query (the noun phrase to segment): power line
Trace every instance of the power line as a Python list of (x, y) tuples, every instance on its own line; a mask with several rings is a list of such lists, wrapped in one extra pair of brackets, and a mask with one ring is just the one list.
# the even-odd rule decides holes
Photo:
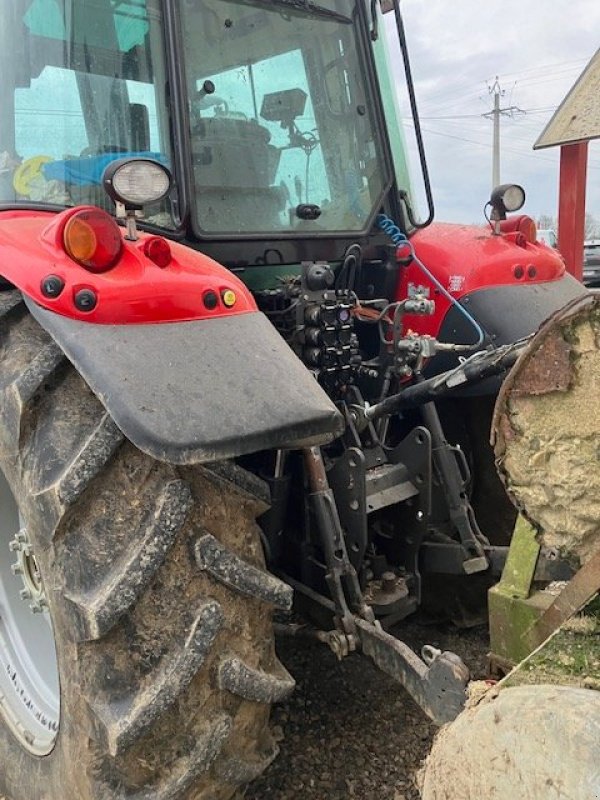
[(559, 67), (565, 67), (571, 65), (574, 69), (578, 65), (583, 65), (587, 63), (589, 59), (578, 59), (576, 60), (554, 63), (543, 65), (539, 65), (534, 67), (522, 69), (516, 72), (503, 73), (501, 77), (505, 78), (530, 72), (536, 72), (548, 70), (553, 71)]
[[(471, 113), (473, 114), (442, 115), (438, 116), (428, 116), (420, 115), (420, 119), (431, 120), (450, 120), (473, 119), (481, 119), (482, 116), (486, 117), (488, 114)], [(539, 114), (555, 110), (555, 107), (548, 107), (546, 108), (518, 109), (522, 112), (528, 114)]]
[[(505, 79), (516, 76), (518, 83), (524, 83), (544, 77), (548, 75), (572, 71), (586, 64), (589, 59), (579, 59), (577, 60), (553, 63), (524, 69), (518, 71), (506, 73), (502, 73), (501, 78)], [(474, 98), (479, 96), (481, 90), (474, 88), (475, 84), (470, 84), (471, 89), (467, 85), (450, 91), (442, 90), (435, 92), (426, 99), (422, 100), (426, 104), (435, 101), (437, 97), (445, 98), (444, 105), (450, 104), (455, 102), (454, 98)], [(541, 73), (538, 75), (532, 75), (519, 80), (519, 76), (529, 73)], [(561, 67), (569, 69), (559, 70)], [(484, 85), (489, 82), (483, 81)]]
[(420, 115), (420, 119), (431, 120), (453, 120), (472, 119), (476, 119), (480, 120), (482, 116), (481, 114), (475, 113), (473, 114), (452, 115), (430, 116), (426, 116)]
[[(452, 134), (434, 130), (427, 128), (422, 128), (423, 132), (455, 140), (490, 149), (494, 146), (488, 142), (483, 142), (470, 139)], [(545, 161), (557, 165), (559, 160), (545, 157), (532, 150), (528, 152), (523, 150), (518, 150), (514, 148), (504, 147), (504, 151), (528, 158), (534, 157), (536, 161)], [(600, 169), (600, 166), (590, 165), (591, 169)]]
[[(537, 154), (531, 148), (541, 129), (539, 123), (516, 116), (514, 120), (518, 127), (532, 125), (531, 136), (524, 130), (520, 130), (525, 136), (515, 136), (514, 131), (506, 132), (503, 138), (509, 145), (514, 142), (521, 143), (527, 147), (528, 151), (512, 149), (503, 145), (503, 151), (510, 152), (521, 155), (535, 155), (536, 160), (545, 160), (551, 163), (555, 163), (550, 159)], [(464, 130), (465, 121), (461, 120), (441, 120), (441, 124), (455, 126), (453, 133), (423, 129), (440, 136), (445, 135), (450, 138), (491, 148), (490, 144), (466, 138), (460, 135)], [(588, 162), (588, 167), (594, 169), (600, 169), (600, 160), (589, 157)], [(470, 133), (483, 133), (483, 129), (471, 129)], [(478, 122), (483, 122), (481, 115), (475, 115)], [(410, 118), (402, 120), (408, 124), (412, 124)], [(472, 123), (477, 120), (473, 118), (467, 121)]]

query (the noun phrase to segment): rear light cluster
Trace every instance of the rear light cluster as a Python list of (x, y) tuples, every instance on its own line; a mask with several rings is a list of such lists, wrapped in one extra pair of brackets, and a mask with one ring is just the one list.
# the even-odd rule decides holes
[(73, 215), (66, 224), (63, 235), (63, 241), (66, 252), (72, 259), (91, 272), (96, 273), (102, 273), (112, 268), (118, 260), (121, 254), (123, 245), (120, 229), (115, 219), (105, 212), (99, 209), (81, 211)]
[(531, 218), (527, 216), (522, 216), (518, 229), (525, 237), (528, 242), (534, 244), (537, 240), (537, 227), (535, 221)]
[[(119, 226), (114, 218), (100, 209), (87, 209), (74, 214), (66, 223), (63, 234), (63, 244), (66, 252), (76, 262), (91, 272), (98, 274), (109, 270), (116, 265), (122, 253), (123, 243)], [(163, 269), (171, 263), (172, 255), (170, 246), (166, 240), (160, 237), (151, 237), (144, 242), (143, 251), (146, 257)]]
[[(62, 227), (58, 228), (58, 243), (72, 260), (89, 272), (100, 275), (115, 267), (123, 254), (124, 244), (121, 229), (114, 217), (99, 208), (86, 207), (72, 212)], [(162, 269), (170, 265), (173, 258), (170, 242), (159, 236), (146, 236), (136, 247), (149, 260)], [(206, 290), (201, 294), (203, 307), (208, 311), (232, 309), (238, 301), (237, 292), (227, 286)], [(98, 305), (98, 290), (92, 285), (85, 286), (80, 283), (72, 288), (72, 304), (81, 312), (91, 312)], [(58, 274), (48, 274), (41, 281), (40, 288), (42, 296), (53, 300), (59, 298), (66, 289), (66, 280)]]
[[(101, 274), (113, 268), (119, 260), (123, 251), (123, 242), (119, 225), (113, 217), (103, 210), (87, 208), (72, 215), (66, 223), (62, 236), (62, 240), (65, 251), (76, 263), (95, 274)], [(143, 248), (144, 255), (159, 267), (164, 268), (170, 264), (172, 259), (171, 249), (167, 241), (160, 237), (151, 237), (145, 241)], [(74, 306), (81, 312), (90, 312), (96, 307), (98, 300), (96, 292), (91, 288), (78, 288), (73, 295)], [(65, 284), (61, 277), (51, 275), (42, 280), (41, 290), (45, 297), (56, 298), (62, 293)]]

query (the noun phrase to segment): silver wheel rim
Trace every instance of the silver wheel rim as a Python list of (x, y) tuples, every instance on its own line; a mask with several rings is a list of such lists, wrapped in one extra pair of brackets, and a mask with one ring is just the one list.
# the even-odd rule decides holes
[(22, 516), (4, 475), (0, 469), (0, 711), (9, 728), (27, 750), (39, 756), (47, 755), (54, 747), (59, 726), (60, 702), (59, 676), (53, 628), (47, 605), (43, 583)]

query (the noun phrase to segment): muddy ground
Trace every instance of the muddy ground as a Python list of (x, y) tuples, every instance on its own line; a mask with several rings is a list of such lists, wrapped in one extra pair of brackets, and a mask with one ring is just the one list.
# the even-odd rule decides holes
[[(419, 793), (415, 785), (415, 775), (430, 747), (435, 730), (409, 696), (389, 678), (381, 673), (364, 657), (352, 655), (340, 664), (325, 646), (315, 643), (278, 638), (278, 651), (282, 660), (297, 682), (297, 690), (290, 700), (274, 709), (273, 724), (281, 736), (279, 757), (261, 778), (251, 785), (245, 795), (246, 800), (340, 800), (350, 798), (365, 800), (418, 800)], [(426, 643), (457, 652), (471, 668), (475, 677), (483, 677), (486, 669), (487, 633), (483, 628), (460, 632), (453, 628), (436, 626), (422, 627), (413, 624), (402, 630), (402, 635), (414, 648)]]

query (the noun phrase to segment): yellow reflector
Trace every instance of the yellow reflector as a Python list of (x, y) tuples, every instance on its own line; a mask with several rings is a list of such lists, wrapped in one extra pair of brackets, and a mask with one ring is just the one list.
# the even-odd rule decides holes
[(232, 290), (226, 290), (222, 292), (222, 298), (223, 302), (226, 307), (231, 308), (235, 303), (237, 298), (235, 292)]

